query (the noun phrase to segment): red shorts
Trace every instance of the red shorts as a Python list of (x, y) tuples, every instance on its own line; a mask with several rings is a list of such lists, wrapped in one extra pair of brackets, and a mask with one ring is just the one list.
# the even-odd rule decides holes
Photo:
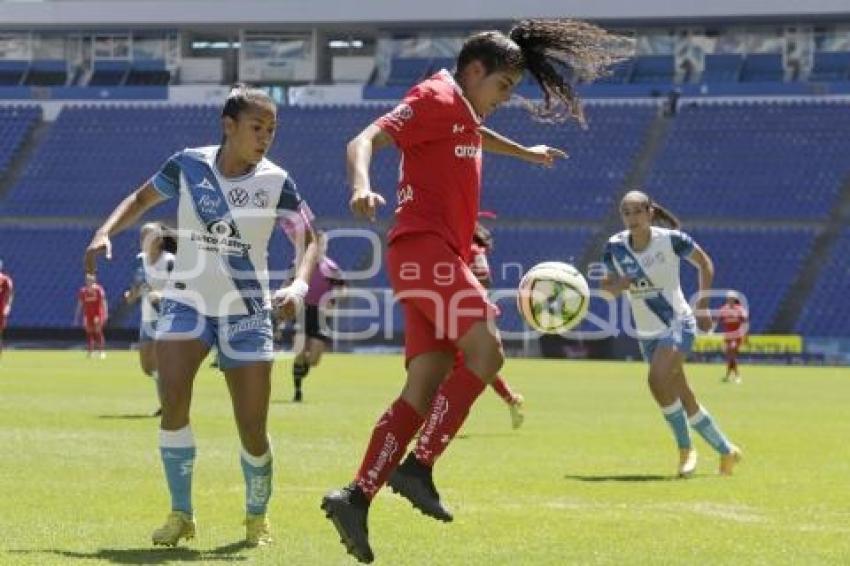
[(444, 240), (433, 234), (422, 233), (401, 236), (390, 244), (387, 254), (388, 273), (396, 298), (401, 302), (405, 320), (405, 357), (407, 362), (422, 354), (437, 351), (455, 351), (455, 342), (467, 332), (474, 323), (493, 320), (498, 312), (496, 307), (488, 300), (486, 291), (460, 256), (455, 253)]
[(7, 321), (7, 317), (2, 314), (0, 314), (0, 331), (1, 333), (5, 329)]
[(102, 327), (104, 323), (104, 318), (101, 313), (91, 313), (93, 314), (86, 313), (84, 316), (84, 327), (87, 332), (91, 332), (96, 331)]

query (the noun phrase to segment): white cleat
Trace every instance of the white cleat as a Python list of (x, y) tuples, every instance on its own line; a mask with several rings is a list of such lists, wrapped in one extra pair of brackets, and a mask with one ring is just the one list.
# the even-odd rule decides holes
[(692, 449), (679, 449), (679, 457), (678, 476), (681, 478), (687, 478), (692, 476), (696, 469), (698, 459), (696, 450)]

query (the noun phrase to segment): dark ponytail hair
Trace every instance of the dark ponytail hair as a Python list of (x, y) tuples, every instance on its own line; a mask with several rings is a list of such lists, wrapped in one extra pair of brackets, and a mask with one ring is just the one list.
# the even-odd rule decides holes
[(465, 41), (457, 60), (457, 70), (461, 71), (472, 60), (480, 60), (488, 74), (499, 70), (528, 71), (543, 91), (544, 100), (542, 104), (527, 103), (527, 107), (538, 120), (561, 123), (571, 117), (585, 125), (585, 119), (575, 86), (579, 81), (589, 82), (606, 74), (609, 66), (630, 56), (632, 51), (632, 40), (609, 32), (595, 25), (577, 20), (559, 19), (534, 19), (522, 21), (512, 28), (507, 36), (500, 31), (489, 31), (476, 34)]
[(671, 211), (654, 201), (650, 201), (650, 205), (652, 213), (652, 223), (655, 225), (666, 228), (677, 230), (681, 229), (682, 224), (678, 218)]
[(522, 21), (512, 28), (509, 34), (510, 39), (519, 46), (524, 60), (524, 66), (538, 84), (543, 93), (544, 103), (529, 106), (534, 116), (543, 121), (564, 121), (571, 117), (585, 125), (585, 118), (575, 85), (580, 82), (590, 82), (608, 73), (608, 67), (630, 56), (632, 52), (632, 40), (609, 32), (595, 25), (583, 21), (558, 19), (530, 19)]
[(682, 225), (681, 221), (669, 210), (655, 201), (648, 195), (642, 191), (638, 190), (631, 190), (623, 197), (621, 205), (627, 201), (633, 202), (637, 201), (649, 211), (651, 215), (651, 222), (653, 225), (676, 230), (681, 229)]

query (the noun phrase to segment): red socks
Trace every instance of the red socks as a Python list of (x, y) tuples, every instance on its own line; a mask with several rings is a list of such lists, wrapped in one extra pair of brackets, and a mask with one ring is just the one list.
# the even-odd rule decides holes
[(505, 402), (509, 405), (513, 403), (514, 397), (514, 393), (510, 388), (506, 381), (503, 380), (501, 376), (497, 376), (495, 380), (491, 384), (491, 386)]
[(401, 459), (410, 441), (423, 422), (423, 417), (418, 414), (413, 407), (402, 398), (398, 398), (380, 418), (374, 428), (367, 450), (355, 479), (356, 483), (370, 501), (384, 484)]
[(414, 451), (417, 460), (431, 467), (447, 447), (464, 422), (472, 405), (485, 388), (485, 383), (465, 366), (456, 366), (448, 378), (442, 383), (435, 396)]

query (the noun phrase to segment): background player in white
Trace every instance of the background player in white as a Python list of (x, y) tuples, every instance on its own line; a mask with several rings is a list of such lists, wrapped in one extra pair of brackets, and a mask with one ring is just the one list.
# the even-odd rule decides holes
[[(137, 255), (133, 286), (124, 293), (125, 301), (130, 304), (141, 301), (141, 321), (139, 331), (139, 356), (141, 369), (157, 383), (158, 379), (158, 368), (154, 340), (157, 322), (160, 311), (162, 291), (174, 267), (175, 257), (172, 253), (164, 249), (164, 237), (165, 227), (156, 221), (144, 224), (140, 231), (140, 240), (141, 252)], [(161, 415), (161, 402), (153, 416)]]
[[(624, 291), (629, 301), (642, 353), (650, 365), (648, 382), (650, 390), (674, 433), (680, 451), (679, 476), (690, 476), (695, 470), (697, 457), (690, 438), (688, 423), (720, 454), (720, 474), (730, 475), (742, 452), (723, 435), (712, 416), (698, 402), (686, 379), (683, 367), (686, 355), (690, 352), (697, 329), (708, 332), (714, 324), (708, 310), (708, 292), (713, 281), (714, 269), (711, 259), (689, 235), (678, 230), (680, 223), (675, 217), (641, 191), (630, 191), (620, 203), (621, 217), (627, 229), (611, 237), (606, 246), (603, 259), (607, 272), (601, 287), (615, 296)], [(698, 268), (699, 274), (699, 298), (696, 305), (696, 316), (684, 297), (679, 280), (680, 258), (686, 259)], [(653, 226), (653, 221), (667, 223), (672, 229)]]
[[(189, 420), (193, 378), (212, 345), (216, 345), (231, 397), (242, 448), (241, 461), (246, 487), (246, 540), (249, 545), (265, 544), (271, 540), (266, 512), (272, 489), (272, 451), (266, 432), (273, 350), (270, 306), (281, 309), (281, 318), (293, 318), (302, 303), (317, 258), (310, 213), (287, 172), (265, 158), (275, 135), (277, 106), (264, 91), (237, 84), (229, 94), (222, 112), (223, 140), (221, 145), (184, 150), (171, 157), (153, 178), (121, 202), (94, 236), (86, 252), (86, 270), (94, 272), (98, 253), (111, 257), (111, 236), (132, 225), (149, 208), (169, 197), (178, 197), (178, 246), (173, 273), (163, 292), (161, 312), (156, 335), (156, 350), (162, 406), (160, 450), (173, 508), (164, 525), (152, 533), (153, 544), (174, 545), (182, 538), (192, 538), (196, 531), (190, 492), (196, 445)], [(281, 223), (296, 244), (296, 277), (291, 285), (270, 295), (267, 255), (269, 241), (276, 223)]]

